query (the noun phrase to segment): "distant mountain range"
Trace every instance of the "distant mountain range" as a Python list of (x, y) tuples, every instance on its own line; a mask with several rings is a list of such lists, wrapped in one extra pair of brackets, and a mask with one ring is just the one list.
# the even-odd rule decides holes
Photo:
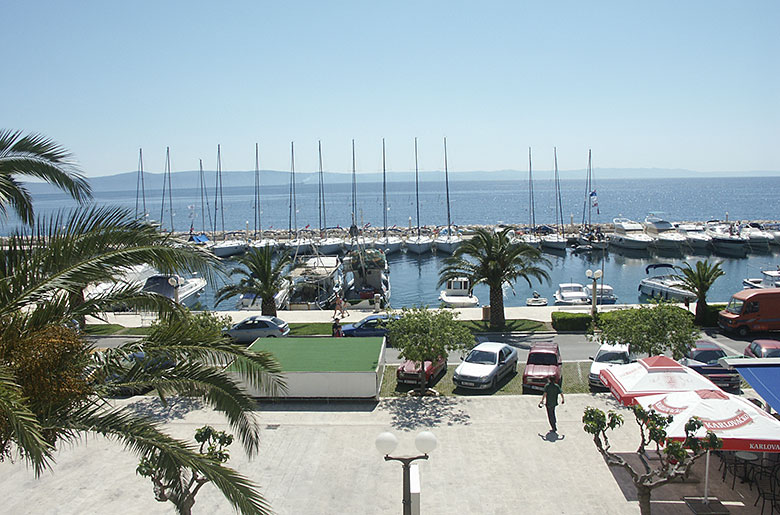
[[(780, 172), (764, 171), (740, 172), (699, 172), (681, 169), (639, 168), (626, 169), (596, 168), (593, 173), (597, 180), (609, 179), (652, 178), (763, 177), (780, 176)], [(474, 171), (450, 172), (450, 181), (492, 181), (523, 180), (527, 179), (527, 170), (501, 170), (497, 171)], [(88, 178), (94, 191), (136, 191), (137, 172), (133, 171), (113, 175)], [(254, 187), (254, 171), (223, 171), (222, 187)], [(171, 182), (174, 189), (199, 187), (199, 171), (181, 171), (171, 173)], [(261, 170), (260, 175), (261, 185), (289, 185), (290, 173), (286, 171)], [(324, 177), (326, 184), (349, 183), (352, 177), (351, 172), (325, 172)], [(163, 173), (144, 173), (146, 189), (152, 190), (161, 189)], [(59, 190), (45, 183), (30, 182), (25, 184), (33, 194), (53, 193)], [(387, 177), (388, 182), (414, 182), (414, 172), (388, 172)], [(296, 180), (298, 184), (317, 184), (318, 176), (317, 172), (296, 172)], [(427, 171), (420, 173), (420, 182), (435, 182), (444, 180), (444, 171)], [(370, 172), (357, 173), (357, 180), (362, 183), (382, 182), (382, 174)], [(584, 180), (585, 170), (574, 170), (560, 171), (561, 180)], [(534, 170), (534, 177), (538, 180), (550, 180), (553, 174), (551, 170)], [(213, 189), (215, 181), (215, 171), (205, 171), (204, 175), (207, 187)]]

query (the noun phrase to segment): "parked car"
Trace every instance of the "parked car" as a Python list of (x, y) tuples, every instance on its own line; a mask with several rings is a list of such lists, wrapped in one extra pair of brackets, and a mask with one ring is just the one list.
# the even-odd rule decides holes
[(614, 365), (627, 364), (631, 362), (632, 358), (629, 353), (629, 346), (626, 344), (602, 344), (599, 348), (595, 356), (590, 358), (593, 362), (591, 366), (588, 378), (589, 385), (591, 389), (601, 389), (605, 388), (600, 379), (600, 373), (601, 371)]
[[(397, 384), (407, 384), (418, 385), (420, 376), (420, 368), (417, 363), (410, 360), (407, 360), (398, 366), (396, 373)], [(438, 378), (446, 373), (447, 369), (447, 363), (445, 358), (441, 357), (434, 361), (425, 361), (423, 367), (425, 374), (425, 386), (430, 386)]]
[(453, 382), (457, 387), (479, 389), (495, 389), (502, 378), (516, 372), (518, 360), (517, 350), (513, 347), (502, 343), (490, 342), (483, 342), (472, 349), (461, 364), (456, 369), (453, 376)]
[(554, 343), (537, 343), (532, 345), (528, 355), (526, 366), (524, 370), (522, 379), (523, 383), (523, 393), (533, 390), (542, 391), (547, 382), (549, 377), (553, 377), (554, 381), (560, 385), (562, 382), (562, 362), (559, 350), (558, 345)]
[(689, 367), (708, 378), (719, 387), (723, 389), (739, 390), (741, 383), (741, 376), (737, 370), (724, 367), (719, 364), (718, 360), (728, 355), (716, 343), (704, 340), (700, 340), (695, 342), (694, 346), (680, 362), (682, 364)]
[(230, 337), (235, 343), (253, 343), (257, 338), (266, 337), (283, 337), (288, 335), (290, 331), (289, 325), (284, 321), (277, 317), (267, 316), (252, 316), (228, 328), (223, 329), (223, 335)]
[[(350, 336), (355, 337), (379, 337), (386, 336), (387, 332), (387, 325), (390, 319), (390, 315), (384, 313), (369, 316), (353, 324), (344, 324), (342, 328), (343, 335), (346, 337)], [(399, 315), (393, 315), (392, 319), (398, 319)]]
[(119, 362), (124, 371), (120, 373), (115, 373), (106, 379), (106, 383), (112, 387), (114, 394), (124, 397), (143, 394), (147, 393), (153, 389), (151, 386), (120, 386), (121, 384), (137, 382), (139, 377), (156, 374), (172, 368), (177, 364), (170, 358), (165, 356), (148, 357), (144, 351), (138, 351), (128, 355)]
[(768, 339), (756, 339), (745, 348), (744, 353), (745, 356), (756, 358), (776, 358), (780, 357), (780, 341)]

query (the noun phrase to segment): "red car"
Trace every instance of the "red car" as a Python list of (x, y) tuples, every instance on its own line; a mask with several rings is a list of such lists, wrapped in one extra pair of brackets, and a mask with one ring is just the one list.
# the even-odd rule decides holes
[[(396, 378), (398, 384), (405, 384), (418, 385), (420, 376), (420, 367), (414, 362), (410, 360), (406, 360), (396, 369)], [(440, 358), (434, 362), (430, 361), (424, 361), (425, 378), (426, 380), (425, 387), (429, 386), (433, 384), (435, 380), (446, 373), (447, 367), (446, 359)]]
[(542, 391), (547, 383), (549, 377), (553, 377), (556, 383), (562, 384), (562, 362), (559, 350), (558, 345), (553, 343), (537, 343), (531, 346), (528, 356), (526, 366), (523, 372), (523, 393), (527, 393), (530, 390)]
[(780, 341), (768, 339), (756, 339), (746, 347), (743, 355), (754, 358), (776, 358), (780, 357)]

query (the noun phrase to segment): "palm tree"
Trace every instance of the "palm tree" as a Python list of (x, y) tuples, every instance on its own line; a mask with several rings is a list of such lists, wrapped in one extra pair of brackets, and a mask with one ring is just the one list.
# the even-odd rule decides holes
[(217, 291), (216, 305), (227, 299), (239, 295), (245, 294), (262, 299), (261, 311), (262, 315), (276, 316), (277, 310), (275, 296), (285, 285), (289, 278), (284, 272), (285, 267), (291, 263), (292, 259), (287, 253), (282, 254), (274, 264), (272, 257), (272, 250), (269, 246), (262, 249), (253, 248), (236, 260), (243, 266), (235, 267), (229, 271), (229, 276), (240, 276), (241, 278), (238, 283), (227, 285)]
[[(221, 490), (233, 507), (243, 513), (268, 513), (268, 505), (251, 482), (234, 471), (202, 457), (190, 444), (169, 437), (151, 418), (124, 408), (113, 408), (106, 397), (129, 390), (155, 389), (162, 398), (178, 394), (198, 397), (225, 416), (250, 457), (257, 454), (259, 433), (253, 402), (232, 374), (236, 373), (254, 387), (275, 394), (284, 389), (278, 364), (271, 354), (250, 352), (225, 340), (218, 331), (207, 334), (189, 321), (187, 312), (166, 297), (141, 291), (139, 285), (122, 284), (85, 300), (82, 293), (89, 283), (114, 279), (127, 267), (146, 262), (165, 272), (187, 270), (210, 274), (217, 258), (205, 251), (180, 245), (128, 211), (115, 208), (91, 208), (59, 213), (34, 223), (30, 231), (14, 231), (0, 254), (0, 457), (15, 454), (32, 466), (36, 476), (53, 464), (53, 453), (61, 442), (72, 442), (87, 434), (98, 434), (119, 442), (143, 459), (157, 452), (167, 473), (174, 474), (183, 466), (197, 471)], [(101, 316), (107, 308), (118, 304), (159, 312), (162, 322), (148, 338), (116, 349), (94, 352), (65, 323), (75, 317), (90, 315)]]
[(471, 239), (464, 241), (451, 257), (447, 258), (439, 276), (439, 286), (451, 279), (464, 276), (470, 280), (472, 287), (480, 283), (488, 284), (490, 293), (490, 326), (496, 328), (503, 327), (505, 323), (503, 287), (506, 284), (512, 287), (513, 282), (522, 277), (531, 287), (531, 278), (549, 281), (549, 274), (541, 267), (550, 267), (550, 262), (541, 256), (540, 251), (526, 244), (513, 243), (509, 238), (510, 227), (497, 233), (480, 227)]
[(71, 159), (71, 154), (48, 138), (38, 134), (22, 135), (22, 131), (0, 130), (0, 213), (7, 216), (7, 205), (10, 205), (24, 223), (29, 224), (35, 219), (31, 196), (28, 191), (14, 176), (21, 175), (44, 180), (66, 191), (77, 201), (82, 202), (91, 198), (91, 190), (86, 180), (78, 171)]
[(684, 262), (682, 266), (676, 266), (675, 269), (681, 273), (677, 276), (683, 284), (683, 288), (696, 295), (697, 303), (695, 317), (695, 323), (700, 325), (705, 322), (707, 310), (707, 294), (716, 279), (726, 274), (721, 267), (722, 262), (717, 262), (711, 265), (709, 260), (697, 261), (694, 268), (688, 262)]

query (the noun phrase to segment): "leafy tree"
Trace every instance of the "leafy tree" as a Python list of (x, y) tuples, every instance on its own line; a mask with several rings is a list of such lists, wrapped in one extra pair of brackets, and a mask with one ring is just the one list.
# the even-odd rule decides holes
[(26, 188), (16, 179), (19, 175), (41, 179), (52, 184), (69, 193), (75, 200), (82, 202), (91, 198), (91, 190), (86, 180), (78, 171), (69, 152), (49, 139), (39, 134), (31, 134), (23, 135), (21, 131), (0, 130), (0, 213), (7, 215), (8, 204), (24, 223), (29, 224), (35, 219), (31, 196)]
[(391, 320), (388, 324), (388, 340), (392, 341), (394, 346), (399, 349), (401, 358), (415, 362), (420, 371), (418, 386), (420, 394), (425, 391), (426, 381), (424, 367), (424, 361), (435, 361), (440, 357), (447, 358), (448, 352), (473, 346), (474, 338), (470, 331), (455, 320), (459, 313), (449, 310), (430, 310), (424, 307), (403, 308), (400, 318)]
[(704, 324), (707, 313), (707, 294), (710, 288), (719, 277), (726, 275), (721, 266), (722, 262), (717, 262), (713, 264), (706, 260), (696, 262), (694, 269), (688, 262), (683, 263), (683, 266), (676, 266), (675, 269), (681, 274), (676, 276), (683, 282), (683, 288), (696, 295), (697, 301), (695, 320), (696, 324), (700, 325)]
[[(582, 417), (585, 431), (593, 436), (594, 443), (608, 465), (622, 466), (631, 476), (637, 490), (641, 514), (648, 515), (652, 512), (650, 502), (652, 490), (688, 474), (694, 462), (709, 450), (722, 447), (722, 441), (713, 433), (708, 431), (705, 438), (699, 440), (693, 436), (702, 426), (702, 422), (696, 418), (690, 419), (685, 426), (686, 439), (682, 442), (667, 438), (666, 429), (674, 418), (662, 416), (652, 410), (646, 411), (640, 406), (633, 406), (633, 414), (640, 429), (641, 441), (637, 454), (642, 464), (643, 470), (637, 470), (618, 454), (611, 452), (607, 432), (622, 426), (623, 416), (611, 410), (606, 415), (602, 410), (588, 406)], [(653, 444), (660, 463), (657, 468), (652, 469), (646, 460), (646, 446)]]
[(289, 278), (284, 272), (286, 266), (291, 263), (291, 257), (286, 253), (282, 254), (275, 262), (272, 258), (272, 250), (269, 246), (262, 249), (252, 248), (245, 254), (237, 259), (241, 266), (232, 268), (229, 272), (230, 277), (240, 276), (238, 283), (230, 284), (223, 287), (217, 292), (216, 305), (229, 298), (244, 294), (261, 297), (262, 301), (261, 311), (262, 315), (276, 316), (277, 309), (274, 297), (282, 289)]
[[(171, 474), (169, 468), (162, 461), (165, 457), (159, 452), (154, 452), (150, 456), (142, 458), (136, 470), (139, 475), (147, 477), (152, 481), (156, 500), (160, 502), (170, 501), (175, 505), (177, 513), (184, 515), (190, 515), (195, 502), (195, 497), (203, 485), (210, 480), (196, 470), (184, 467), (180, 467)], [(213, 427), (206, 425), (196, 430), (195, 439), (199, 444), (198, 454), (204, 458), (215, 463), (226, 463), (230, 457), (227, 448), (233, 441), (233, 436), (223, 431), (216, 431)]]
[(699, 334), (698, 329), (694, 326), (691, 314), (686, 310), (667, 303), (661, 303), (655, 305), (623, 310), (618, 310), (599, 314), (598, 325), (601, 330), (596, 337), (600, 343), (619, 344), (629, 344), (633, 353), (645, 353), (649, 356), (661, 354), (668, 350), (672, 352), (674, 359), (681, 359), (689, 351)]
[(440, 270), (439, 287), (448, 280), (466, 276), (473, 287), (480, 283), (485, 283), (489, 286), (490, 306), (490, 327), (499, 328), (505, 325), (503, 290), (505, 284), (513, 288), (513, 283), (519, 279), (524, 279), (531, 288), (531, 278), (549, 281), (549, 274), (542, 268), (551, 266), (550, 262), (541, 255), (540, 251), (526, 244), (513, 242), (509, 236), (511, 229), (507, 228), (498, 233), (479, 227), (473, 237), (463, 242), (451, 257), (445, 259), (445, 266)]

